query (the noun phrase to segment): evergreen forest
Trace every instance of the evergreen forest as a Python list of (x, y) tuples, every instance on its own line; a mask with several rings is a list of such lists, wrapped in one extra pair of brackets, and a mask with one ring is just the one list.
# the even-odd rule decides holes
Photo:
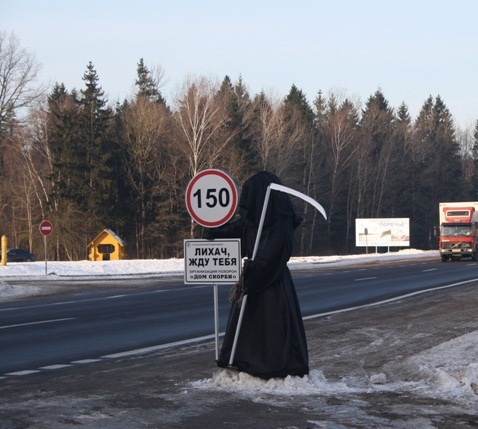
[(412, 118), (405, 101), (400, 106), (391, 106), (379, 88), (362, 103), (349, 97), (341, 91), (317, 92), (315, 99), (310, 102), (300, 88), (292, 83), (288, 94), (278, 99), (266, 93), (251, 94), (242, 78), (234, 82), (227, 76), (217, 81), (202, 76), (186, 78), (173, 100), (167, 101), (161, 93), (161, 69), (147, 67), (142, 59), (138, 60), (134, 96), (112, 105), (106, 98), (100, 78), (92, 63), (87, 64), (83, 76), (84, 87), (69, 89), (59, 82), (48, 88), (35, 86), (36, 63), (13, 39), (0, 32), (0, 213), (1, 235), (7, 235), (9, 247), (20, 247), (34, 252), (39, 260), (44, 257), (43, 238), (37, 228), (45, 218), (54, 224), (54, 232), (48, 239), (48, 257), (52, 260), (86, 260), (86, 245), (105, 228), (110, 228), (127, 243), (127, 254), (130, 259), (182, 257), (184, 238), (201, 238), (202, 228), (192, 222), (185, 205), (185, 191), (188, 183), (199, 171), (211, 168), (220, 169), (233, 176), (240, 186), (253, 173), (263, 170), (274, 172), (285, 185), (312, 197), (325, 207), (328, 217), (327, 222), (309, 204), (293, 199), (304, 220), (296, 232), (295, 255), (321, 255), (365, 252), (355, 246), (355, 218), (410, 218), (410, 246), (419, 249), (437, 248), (438, 202), (477, 200), (478, 152), (478, 120), (474, 129), (461, 130), (456, 127), (451, 113), (440, 95), (431, 95), (425, 100), (416, 118)]

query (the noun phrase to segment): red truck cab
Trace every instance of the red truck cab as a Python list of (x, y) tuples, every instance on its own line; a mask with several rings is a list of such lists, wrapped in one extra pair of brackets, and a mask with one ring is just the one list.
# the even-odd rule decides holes
[(477, 261), (478, 249), (478, 233), (477, 229), (478, 217), (478, 203), (440, 203), (440, 230), (439, 249), (441, 258), (443, 262), (450, 260), (457, 260), (467, 257)]

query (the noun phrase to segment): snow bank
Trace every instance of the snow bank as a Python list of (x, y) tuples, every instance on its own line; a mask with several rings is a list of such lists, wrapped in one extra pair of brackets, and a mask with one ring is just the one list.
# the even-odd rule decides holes
[(254, 395), (258, 393), (264, 393), (280, 395), (299, 395), (322, 394), (349, 393), (360, 391), (360, 389), (347, 386), (344, 382), (328, 382), (326, 378), (321, 371), (317, 370), (310, 371), (309, 375), (301, 377), (293, 376), (288, 376), (284, 378), (274, 378), (267, 380), (255, 377), (243, 372), (225, 369), (219, 369), (211, 379), (206, 379), (192, 383), (193, 387), (205, 389), (221, 390), (249, 395)]
[(0, 281), (0, 302), (2, 297), (5, 298), (13, 298), (32, 295), (36, 295), (40, 293), (40, 288), (33, 286), (13, 286), (8, 284), (4, 281)]
[[(252, 376), (247, 373), (224, 369), (220, 369), (213, 374), (212, 378), (191, 382), (191, 387), (199, 389), (229, 392), (246, 396), (252, 399), (264, 394), (289, 397), (294, 396), (351, 394), (365, 392), (411, 392), (435, 398), (449, 399), (468, 404), (478, 404), (478, 362), (463, 362), (463, 357), (468, 356), (471, 361), (478, 355), (469, 356), (468, 352), (476, 351), (478, 347), (478, 332), (474, 332), (470, 338), (460, 338), (443, 344), (409, 359), (407, 363), (417, 375), (415, 380), (405, 380), (387, 383), (387, 377), (384, 373), (374, 374), (365, 380), (350, 378), (344, 378), (339, 381), (328, 381), (321, 370), (311, 370), (308, 376), (300, 377), (291, 376), (266, 380)], [(459, 349), (450, 356), (452, 352), (448, 347), (455, 345), (459, 343)], [(443, 351), (449, 358), (447, 365), (441, 366), (444, 358)], [(466, 352), (462, 349), (465, 344), (469, 344), (470, 348)], [(395, 374), (394, 379), (400, 379), (400, 374)]]
[(478, 401), (478, 331), (474, 331), (467, 334), (457, 337), (407, 359), (406, 364), (410, 369), (414, 370), (417, 374), (425, 383), (423, 389), (429, 393), (435, 393), (439, 396), (455, 398), (465, 398)]
[[(48, 278), (52, 280), (56, 278), (90, 277), (104, 277), (151, 276), (184, 275), (184, 259), (180, 258), (136, 260), (102, 261), (94, 262), (90, 261), (60, 262), (52, 261), (47, 263), (45, 268), (45, 261), (18, 263), (10, 263), (5, 266), (0, 266), (0, 279), (12, 279), (29, 277), (33, 279), (38, 278), (43, 279)], [(380, 254), (371, 254), (340, 256), (325, 256), (297, 257), (291, 258), (288, 265), (291, 270), (305, 269), (320, 266), (334, 267), (343, 266), (359, 263), (370, 263), (417, 258), (439, 257), (438, 251), (423, 251), (412, 249), (407, 249), (397, 252), (392, 252)]]
[[(220, 369), (211, 378), (193, 382), (192, 386), (199, 389), (208, 389), (238, 393), (256, 399), (262, 394), (286, 396), (295, 395), (320, 395), (351, 394), (364, 391), (371, 392), (391, 391), (398, 392), (411, 392), (437, 398), (450, 399), (468, 404), (478, 404), (478, 330), (440, 344), (411, 357), (401, 364), (401, 369), (387, 375), (383, 373), (371, 374), (368, 379), (350, 378), (347, 373), (340, 381), (329, 381), (320, 369), (313, 369), (306, 377), (290, 377), (265, 380), (235, 371)], [(351, 256), (293, 258), (289, 264), (291, 269), (305, 269), (317, 264), (344, 265), (362, 262), (369, 263), (387, 260), (397, 260), (401, 258), (438, 256), (438, 252), (425, 252), (409, 250), (392, 254)], [(415, 375), (411, 378), (403, 379), (405, 373)], [(388, 382), (389, 378), (395, 381)]]
[(373, 253), (357, 255), (316, 256), (300, 257), (294, 257), (290, 259), (288, 265), (291, 270), (311, 268), (319, 265), (335, 267), (336, 266), (343, 266), (361, 263), (367, 263), (367, 264), (380, 262), (395, 261), (407, 259), (414, 259), (434, 257), (439, 258), (439, 251), (426, 251), (414, 249), (404, 249), (396, 252), (378, 253)]
[(174, 259), (157, 260), (153, 259), (143, 260), (135, 260), (101, 261), (97, 262), (87, 261), (77, 261), (73, 262), (63, 261), (48, 261), (45, 268), (45, 261), (41, 262), (10, 263), (5, 266), (0, 266), (0, 279), (10, 279), (30, 277), (46, 279), (45, 269), (46, 268), (48, 278), (53, 280), (57, 277), (104, 277), (108, 278), (118, 276), (122, 277), (129, 276), (141, 276), (181, 274), (184, 272), (184, 259)]

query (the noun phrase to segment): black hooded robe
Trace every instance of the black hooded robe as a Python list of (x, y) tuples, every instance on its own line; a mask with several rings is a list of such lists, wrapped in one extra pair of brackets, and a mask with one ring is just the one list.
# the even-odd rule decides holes
[[(243, 275), (244, 289), (248, 296), (232, 367), (262, 378), (294, 376), (303, 376), (309, 373), (307, 343), (299, 304), (291, 275), (287, 263), (291, 255), (294, 229), (300, 224), (300, 220), (288, 195), (272, 189), (258, 249), (255, 260), (245, 264)], [(261, 172), (248, 179), (243, 186), (239, 204), (240, 219), (224, 226), (206, 231), (205, 238), (241, 238), (242, 256), (252, 257), (255, 242), (267, 186), (271, 183), (281, 183), (276, 176), (268, 172)], [(224, 339), (217, 364), (221, 367), (228, 367), (240, 311), (240, 301), (236, 298), (231, 307)]]

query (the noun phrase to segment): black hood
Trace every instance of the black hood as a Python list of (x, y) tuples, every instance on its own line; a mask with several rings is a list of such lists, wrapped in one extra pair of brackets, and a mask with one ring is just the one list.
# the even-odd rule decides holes
[[(262, 211), (267, 188), (271, 183), (282, 184), (279, 178), (272, 173), (266, 171), (262, 171), (249, 178), (244, 184), (241, 193), (239, 204), (239, 212), (242, 218), (248, 223), (258, 227)], [(285, 192), (271, 190), (267, 212), (264, 222), (264, 226), (270, 225), (280, 218), (284, 217), (293, 217), (296, 227), (301, 223), (301, 219), (289, 197)]]

